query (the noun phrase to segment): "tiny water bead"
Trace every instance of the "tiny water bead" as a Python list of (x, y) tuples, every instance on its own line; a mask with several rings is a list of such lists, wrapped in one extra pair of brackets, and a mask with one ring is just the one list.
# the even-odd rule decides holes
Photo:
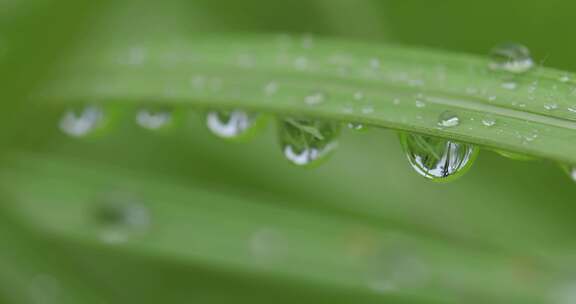
[(309, 166), (315, 164), (324, 159), (329, 155), (337, 148), (338, 144), (337, 140), (340, 133), (340, 124), (337, 122), (324, 121), (302, 118), (285, 118), (280, 120), (279, 133), (279, 139), (284, 156), (292, 163), (299, 166)]
[(83, 108), (77, 109), (67, 110), (61, 118), (59, 125), (60, 130), (64, 133), (72, 137), (80, 138), (88, 135), (94, 131), (103, 124), (104, 118), (103, 108), (96, 106), (87, 106)]
[(491, 127), (495, 125), (496, 125), (496, 119), (492, 117), (486, 117), (482, 119), (482, 124), (487, 127)]
[(400, 133), (400, 138), (401, 144), (413, 169), (422, 176), (435, 181), (446, 181), (462, 175), (470, 168), (478, 153), (478, 149), (476, 146), (444, 139), (415, 134)]
[(261, 115), (240, 110), (233, 110), (229, 111), (211, 111), (206, 114), (206, 125), (211, 132), (219, 137), (227, 139), (238, 139), (247, 137), (255, 130), (261, 117)]
[(137, 111), (135, 119), (137, 124), (143, 128), (150, 130), (158, 130), (163, 128), (170, 124), (172, 120), (172, 115), (171, 111), (167, 110), (157, 110), (141, 109)]
[(503, 43), (494, 47), (490, 52), (490, 59), (489, 68), (493, 70), (499, 70), (518, 74), (526, 72), (534, 66), (534, 63), (528, 48), (520, 44), (514, 43)]
[(460, 123), (460, 118), (453, 112), (449, 111), (445, 111), (440, 115), (438, 123), (438, 126), (443, 127), (454, 127), (459, 125)]
[(350, 129), (356, 131), (364, 131), (368, 129), (368, 128), (365, 124), (356, 122), (348, 122), (347, 125), (348, 129)]

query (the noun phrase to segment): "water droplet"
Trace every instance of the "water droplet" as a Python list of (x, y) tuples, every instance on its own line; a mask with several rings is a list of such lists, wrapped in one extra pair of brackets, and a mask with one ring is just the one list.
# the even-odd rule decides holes
[(243, 139), (248, 137), (253, 134), (259, 124), (261, 115), (255, 113), (251, 113), (240, 110), (232, 110), (230, 111), (211, 111), (207, 113), (206, 120), (206, 124), (209, 130), (214, 134), (222, 138), (229, 139)]
[(460, 176), (468, 170), (472, 164), (478, 152), (478, 148), (470, 144), (460, 143), (444, 139), (414, 134), (401, 133), (400, 138), (401, 142), (410, 164), (415, 171), (426, 178), (436, 181), (445, 181)]
[(501, 83), (501, 87), (508, 90), (516, 90), (518, 86), (517, 82), (516, 82), (513, 80), (505, 80), (505, 81)]
[(489, 67), (493, 70), (500, 70), (515, 73), (524, 73), (531, 69), (535, 65), (529, 51), (526, 47), (520, 44), (512, 43), (503, 43), (493, 48), (490, 53), (490, 60)]
[(560, 76), (559, 81), (563, 82), (564, 83), (568, 82), (572, 79), (571, 78), (569, 74), (562, 74), (564, 75)]
[(566, 172), (570, 177), (572, 180), (576, 182), (576, 166), (567, 165), (563, 166), (563, 167)]
[(83, 137), (88, 135), (103, 125), (104, 117), (102, 108), (98, 106), (87, 106), (79, 110), (69, 110), (65, 112), (60, 121), (59, 126), (61, 131), (70, 136), (78, 138)]
[(323, 103), (327, 98), (326, 94), (322, 92), (314, 92), (309, 95), (306, 96), (304, 100), (307, 105), (315, 105)]
[(307, 166), (315, 164), (324, 159), (334, 151), (338, 145), (337, 139), (340, 132), (340, 127), (339, 123), (307, 119), (285, 118), (280, 121), (279, 136), (281, 147), (285, 157), (294, 164), (301, 166)]
[(488, 116), (482, 119), (482, 124), (487, 127), (491, 127), (495, 125), (496, 123), (496, 119), (492, 117)]
[(544, 109), (550, 111), (552, 110), (556, 110), (558, 108), (558, 104), (554, 103), (547, 103), (545, 104), (544, 105)]
[(100, 240), (108, 244), (118, 244), (127, 242), (131, 238), (143, 235), (150, 229), (150, 215), (148, 210), (140, 200), (129, 194), (123, 193), (112, 193), (105, 196), (101, 202), (97, 206), (94, 218), (98, 228), (98, 236)]
[(358, 92), (355, 92), (353, 96), (355, 101), (361, 101), (365, 99), (365, 95), (364, 92), (360, 91), (356, 91)]
[(171, 111), (165, 110), (160, 110), (156, 111), (145, 109), (139, 109), (136, 114), (136, 120), (137, 124), (143, 128), (151, 130), (158, 130), (169, 125), (172, 119), (172, 115)]
[(368, 129), (368, 128), (365, 124), (356, 122), (348, 122), (347, 125), (348, 128), (352, 130), (359, 131), (364, 131)]
[(294, 67), (298, 70), (306, 70), (308, 67), (308, 60), (306, 57), (300, 56), (294, 60)]
[(492, 95), (488, 97), (488, 101), (494, 101), (498, 98), (496, 96)]
[(370, 68), (374, 69), (372, 70), (376, 70), (380, 69), (381, 63), (379, 59), (377, 58), (374, 58), (370, 59)]
[(399, 105), (401, 102), (402, 101), (398, 98), (394, 98), (393, 100), (393, 104), (395, 105)]
[(375, 112), (374, 107), (370, 105), (365, 105), (367, 106), (362, 107), (361, 112), (364, 114), (370, 114)]
[(576, 106), (571, 106), (566, 109), (570, 112), (576, 113)]
[(276, 82), (272, 81), (270, 82), (268, 82), (264, 87), (264, 94), (267, 96), (271, 96), (277, 93), (278, 89), (278, 85)]
[(423, 101), (419, 99), (418, 98), (415, 102), (416, 107), (419, 108), (424, 108), (426, 105), (427, 104)]
[(459, 125), (460, 124), (460, 120), (458, 116), (453, 112), (449, 111), (444, 111), (440, 116), (438, 121), (438, 125), (441, 127), (454, 127)]

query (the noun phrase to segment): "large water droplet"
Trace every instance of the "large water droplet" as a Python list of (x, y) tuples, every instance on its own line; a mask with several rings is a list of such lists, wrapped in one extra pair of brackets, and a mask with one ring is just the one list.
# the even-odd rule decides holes
[(101, 107), (95, 106), (87, 106), (79, 110), (69, 110), (65, 112), (60, 121), (59, 126), (60, 130), (66, 134), (73, 137), (83, 137), (88, 135), (103, 124), (103, 111)]
[(489, 67), (493, 70), (501, 70), (513, 73), (523, 73), (531, 69), (534, 65), (533, 59), (531, 58), (530, 51), (523, 45), (515, 43), (504, 43), (498, 45), (491, 50)]
[(229, 139), (241, 139), (253, 134), (259, 124), (261, 115), (240, 110), (232, 110), (230, 111), (211, 111), (207, 113), (206, 122), (208, 129), (214, 134), (222, 138)]
[(410, 164), (419, 174), (427, 178), (437, 181), (443, 181), (454, 178), (463, 174), (472, 164), (478, 152), (478, 148), (470, 144), (460, 143), (444, 139), (414, 134), (401, 133), (400, 138), (401, 142)]
[(158, 130), (169, 125), (172, 119), (172, 115), (171, 111), (165, 110), (159, 110), (157, 111), (145, 109), (139, 109), (136, 114), (136, 121), (138, 125), (146, 129), (153, 130)]
[(454, 127), (459, 125), (460, 124), (460, 120), (458, 116), (453, 112), (449, 111), (444, 111), (440, 116), (438, 121), (438, 125), (442, 127)]
[(101, 241), (110, 244), (118, 244), (127, 242), (130, 238), (145, 234), (150, 227), (150, 215), (148, 210), (140, 200), (128, 194), (122, 193), (114, 193), (107, 195), (97, 207), (94, 218), (98, 228), (97, 233)]
[(340, 124), (336, 122), (330, 122), (308, 119), (285, 118), (280, 121), (279, 133), (279, 137), (282, 150), (286, 158), (291, 162), (300, 166), (307, 166), (318, 163), (320, 160), (324, 159), (334, 151), (338, 144), (337, 139), (340, 132)]

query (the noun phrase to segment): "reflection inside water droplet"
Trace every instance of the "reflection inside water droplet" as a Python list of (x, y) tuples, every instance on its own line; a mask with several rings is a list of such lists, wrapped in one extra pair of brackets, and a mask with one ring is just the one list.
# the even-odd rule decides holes
[(171, 111), (167, 110), (163, 110), (155, 111), (147, 109), (139, 109), (136, 114), (136, 121), (138, 125), (146, 129), (153, 130), (157, 130), (162, 128), (166, 126), (170, 123), (172, 119), (172, 115)]
[(427, 178), (440, 181), (450, 177), (452, 178), (463, 174), (472, 164), (479, 149), (471, 144), (460, 143), (444, 139), (414, 134), (401, 133), (400, 140), (412, 168), (421, 175)]
[(206, 124), (209, 130), (214, 134), (222, 138), (229, 139), (237, 139), (244, 138), (252, 133), (256, 129), (261, 116), (261, 115), (240, 110), (233, 110), (229, 111), (211, 111), (207, 113), (206, 120)]
[(97, 106), (87, 106), (79, 110), (67, 110), (61, 118), (59, 125), (60, 130), (67, 135), (74, 137), (83, 137), (88, 135), (103, 124), (103, 111), (101, 107)]
[(334, 151), (338, 144), (337, 139), (340, 132), (340, 124), (336, 122), (329, 122), (318, 120), (290, 118), (285, 118), (280, 121), (279, 132), (279, 137), (282, 150), (286, 158), (294, 164), (301, 166), (306, 166), (314, 164), (328, 156)]

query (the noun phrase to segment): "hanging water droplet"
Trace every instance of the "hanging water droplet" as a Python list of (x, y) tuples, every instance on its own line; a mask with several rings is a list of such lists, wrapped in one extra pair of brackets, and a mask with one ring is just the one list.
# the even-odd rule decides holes
[(339, 123), (307, 119), (285, 118), (280, 121), (279, 132), (279, 139), (284, 156), (292, 163), (301, 166), (307, 166), (315, 164), (324, 159), (334, 151), (338, 145), (337, 139), (340, 132), (340, 127)]
[(87, 136), (98, 128), (102, 126), (104, 121), (103, 117), (104, 117), (102, 108), (98, 106), (87, 106), (79, 110), (69, 110), (65, 112), (60, 121), (59, 127), (62, 132), (70, 136), (77, 138)]
[(171, 111), (166, 110), (162, 110), (154, 111), (146, 109), (139, 109), (136, 114), (136, 120), (137, 124), (143, 128), (150, 130), (158, 130), (166, 126), (170, 123), (172, 119), (172, 115)]
[(436, 181), (445, 181), (459, 176), (466, 172), (472, 164), (478, 152), (478, 148), (470, 144), (460, 143), (444, 139), (414, 134), (401, 133), (400, 138), (401, 142), (410, 164), (415, 171), (426, 178)]
[(493, 70), (501, 70), (513, 73), (523, 73), (531, 69), (535, 65), (529, 51), (525, 46), (515, 43), (503, 43), (493, 48), (490, 53), (490, 60), (489, 67)]
[(259, 123), (261, 117), (259, 114), (246, 112), (241, 110), (232, 110), (230, 111), (211, 111), (207, 113), (206, 120), (206, 124), (209, 130), (214, 134), (222, 138), (229, 139), (238, 139), (245, 138), (254, 133)]
[(367, 130), (368, 127), (365, 124), (356, 122), (348, 122), (347, 125), (348, 128), (352, 130), (359, 131), (363, 131)]
[(454, 112), (448, 111), (444, 111), (440, 116), (438, 121), (438, 125), (441, 127), (454, 127), (459, 125), (460, 123), (460, 119)]
[(314, 92), (309, 95), (306, 96), (304, 100), (307, 105), (317, 105), (323, 103), (327, 98), (326, 94), (322, 92)]
[(99, 239), (108, 244), (118, 244), (127, 242), (131, 238), (143, 235), (150, 229), (150, 215), (148, 210), (140, 200), (128, 194), (122, 193), (113, 193), (107, 195), (96, 207), (94, 219), (98, 229), (97, 231)]

